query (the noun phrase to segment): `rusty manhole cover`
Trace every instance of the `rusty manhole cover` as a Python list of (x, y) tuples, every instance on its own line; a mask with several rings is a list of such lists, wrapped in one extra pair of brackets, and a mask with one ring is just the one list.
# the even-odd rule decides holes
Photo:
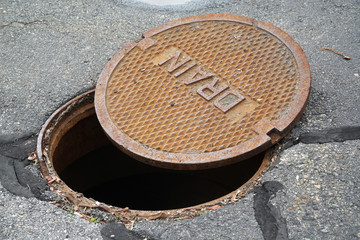
[(116, 146), (137, 159), (146, 163), (160, 167), (180, 169), (201, 169), (230, 164), (250, 157), (269, 147), (285, 135), (301, 116), (308, 98), (310, 86), (310, 70), (306, 57), (301, 48), (288, 34), (270, 24), (245, 17), (218, 14), (190, 17), (170, 22), (144, 33), (142, 41), (131, 42), (112, 58), (101, 74), (96, 90), (95, 99), (96, 112), (103, 129)]

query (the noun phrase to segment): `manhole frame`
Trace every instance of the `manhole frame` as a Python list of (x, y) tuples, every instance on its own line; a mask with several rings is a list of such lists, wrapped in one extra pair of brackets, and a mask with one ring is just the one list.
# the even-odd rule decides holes
[(287, 113), (280, 117), (279, 121), (270, 123), (269, 121), (260, 121), (257, 126), (261, 133), (256, 137), (248, 141), (233, 147), (211, 152), (187, 154), (185, 153), (173, 153), (152, 149), (134, 140), (119, 130), (112, 121), (107, 110), (105, 97), (107, 88), (107, 83), (112, 73), (121, 60), (139, 43), (133, 41), (128, 43), (117, 53), (116, 53), (106, 65), (99, 78), (95, 95), (95, 107), (96, 113), (104, 131), (111, 141), (124, 152), (134, 158), (147, 164), (163, 168), (191, 170), (192, 169), (200, 169), (213, 168), (234, 163), (243, 160), (247, 159), (267, 149), (273, 145), (286, 135), (300, 118), (305, 110), (310, 91), (311, 76), (309, 64), (304, 52), (297, 42), (286, 33), (280, 29), (268, 23), (260, 21), (247, 17), (235, 15), (221, 14), (211, 14), (188, 17), (169, 22), (154, 28), (144, 33), (142, 41), (143, 41), (158, 33), (180, 25), (202, 21), (218, 20), (221, 21), (231, 21), (254, 26), (268, 32), (285, 44), (291, 51), (296, 61), (300, 78), (297, 88), (297, 93)]
[[(98, 202), (97, 200), (85, 197), (82, 193), (76, 192), (69, 187), (62, 180), (48, 182), (51, 190), (74, 205), (70, 207), (64, 204), (60, 206), (67, 210), (79, 213), (85, 218), (90, 219), (86, 214), (85, 209), (97, 209), (111, 213), (118, 217), (124, 223), (128, 225), (131, 221), (145, 219), (149, 220), (160, 219), (184, 219), (197, 216), (202, 212), (213, 209), (210, 207), (216, 205), (222, 206), (229, 203), (233, 203), (244, 197), (250, 190), (259, 185), (258, 181), (261, 177), (272, 165), (277, 157), (272, 147), (265, 152), (264, 159), (261, 165), (255, 174), (244, 184), (235, 190), (221, 197), (208, 202), (197, 205), (179, 209), (150, 211), (144, 210), (135, 210), (126, 208), (122, 208)], [(38, 157), (40, 168), (43, 176), (46, 180), (53, 179), (60, 179), (53, 166), (52, 160), (49, 151), (50, 143), (53, 137), (57, 138), (59, 136), (52, 136), (52, 131), (60, 126), (64, 127), (59, 130), (61, 134), (65, 134), (68, 129), (66, 122), (77, 122), (89, 116), (94, 113), (94, 106), (88, 98), (96, 91), (91, 90), (76, 97), (63, 105), (50, 116), (43, 126), (38, 136), (36, 153)], [(84, 102), (84, 98), (87, 98)]]

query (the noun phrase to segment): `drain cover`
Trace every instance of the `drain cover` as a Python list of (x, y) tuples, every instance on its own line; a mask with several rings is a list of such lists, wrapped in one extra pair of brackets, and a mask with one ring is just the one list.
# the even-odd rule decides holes
[(141, 161), (160, 167), (182, 169), (197, 169), (215, 167), (236, 162), (250, 157), (269, 147), (286, 134), (303, 112), (309, 94), (310, 84), (310, 71), (306, 57), (298, 44), (286, 33), (267, 23), (244, 17), (217, 14), (191, 17), (174, 21), (155, 28), (145, 33), (139, 42), (131, 42), (112, 58), (101, 74), (96, 90), (95, 99), (96, 113), (103, 128), (111, 140), (121, 149)]

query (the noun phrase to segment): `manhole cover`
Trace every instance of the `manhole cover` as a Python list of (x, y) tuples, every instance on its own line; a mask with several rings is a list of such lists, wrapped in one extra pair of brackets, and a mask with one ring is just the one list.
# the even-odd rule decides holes
[(310, 69), (305, 55), (299, 45), (286, 33), (270, 24), (245, 17), (218, 14), (190, 17), (170, 22), (144, 33), (142, 41), (131, 42), (112, 58), (101, 74), (96, 90), (95, 103), (97, 115), (104, 130), (117, 147), (139, 160), (159, 167), (181, 169), (198, 169), (215, 167), (233, 163), (250, 157), (264, 150), (276, 142), (287, 133), (303, 112), (309, 94), (310, 84)]
[[(56, 205), (89, 219), (96, 215), (95, 208), (113, 214), (125, 225), (141, 219), (180, 219), (198, 216), (206, 211), (216, 209), (224, 205), (238, 201), (257, 185), (258, 180), (272, 164), (276, 156), (276, 152), (272, 148), (243, 161), (229, 165), (216, 168), (196, 170), (176, 170), (157, 167), (142, 163), (132, 158), (115, 147), (107, 137), (97, 119), (94, 107), (94, 89), (74, 98), (62, 106), (52, 114), (43, 126), (38, 136), (37, 153), (41, 171), (50, 188), (61, 200), (57, 201)], [(101, 213), (100, 220), (105, 216)]]

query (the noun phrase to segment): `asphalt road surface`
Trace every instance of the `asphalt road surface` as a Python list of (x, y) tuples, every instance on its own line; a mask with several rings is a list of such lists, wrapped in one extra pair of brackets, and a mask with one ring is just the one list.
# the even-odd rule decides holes
[[(360, 239), (360, 192), (359, 188), (360, 122), (360, 0), (339, 1), (292, 1), (288, 0), (260, 1), (253, 0), (235, 1), (191, 1), (183, 5), (161, 6), (151, 5), (129, 0), (47, 1), (14, 1), (0, 0), (0, 206), (0, 239)], [(209, 13), (221, 13), (242, 15), (271, 23), (288, 33), (299, 43), (308, 57), (312, 74), (312, 89), (306, 112), (285, 143), (286, 149), (282, 151), (274, 167), (263, 176), (260, 186), (256, 188), (242, 200), (194, 218), (176, 221), (158, 220), (137, 223), (131, 231), (109, 218), (107, 224), (90, 222), (50, 204), (56, 197), (41, 178), (37, 166), (29, 165), (26, 154), (35, 150), (36, 135), (49, 115), (68, 100), (94, 87), (100, 73), (107, 62), (126, 43), (140, 38), (143, 32), (166, 22), (183, 17)], [(323, 47), (330, 48), (349, 56), (350, 61), (330, 51), (321, 51)]]

